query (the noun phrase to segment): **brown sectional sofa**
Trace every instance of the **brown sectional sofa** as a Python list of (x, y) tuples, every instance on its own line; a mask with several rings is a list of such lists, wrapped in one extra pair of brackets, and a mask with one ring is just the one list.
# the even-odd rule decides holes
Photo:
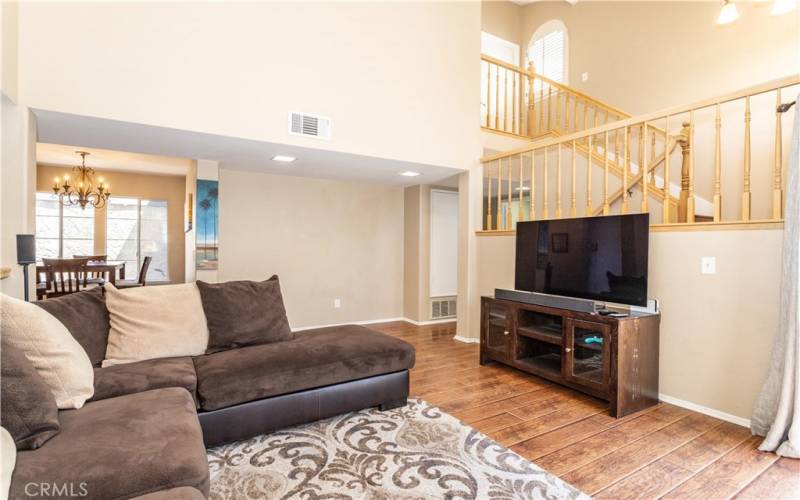
[(152, 500), (172, 498), (206, 498), (209, 491), (209, 476), (205, 448), (286, 427), (372, 406), (387, 409), (404, 405), (408, 394), (408, 370), (415, 364), (414, 348), (404, 341), (355, 325), (316, 329), (295, 333), (290, 340), (238, 348), (195, 357), (157, 359), (100, 368), (108, 336), (109, 318), (101, 291), (97, 289), (36, 303), (62, 321), (95, 363), (95, 394), (82, 409), (59, 411), (61, 431), (37, 450), (19, 451), (12, 481), (10, 498), (28, 498), (24, 487), (29, 483), (85, 483), (89, 494), (83, 498), (112, 499), (144, 498)]

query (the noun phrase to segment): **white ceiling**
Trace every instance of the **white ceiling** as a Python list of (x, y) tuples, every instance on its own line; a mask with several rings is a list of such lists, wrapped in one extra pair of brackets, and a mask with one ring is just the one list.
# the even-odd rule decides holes
[[(75, 149), (85, 149), (91, 152), (96, 148), (118, 152), (123, 151), (145, 155), (157, 155), (163, 157), (217, 160), (222, 168), (257, 171), (266, 173), (405, 186), (419, 184), (435, 184), (463, 171), (458, 169), (295, 146), (187, 131), (36, 109), (39, 142), (70, 146), (60, 150), (60, 156), (74, 156), (69, 165), (75, 164)], [(270, 160), (276, 154), (295, 156), (297, 160), (291, 163), (281, 163)], [(422, 173), (416, 177), (405, 177), (398, 174), (408, 170)], [(90, 156), (86, 164), (95, 167), (94, 158)], [(107, 164), (113, 164), (114, 158), (107, 158)]]

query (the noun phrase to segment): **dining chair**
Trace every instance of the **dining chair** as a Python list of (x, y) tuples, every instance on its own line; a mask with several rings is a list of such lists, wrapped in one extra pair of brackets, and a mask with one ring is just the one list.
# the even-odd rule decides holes
[(146, 278), (149, 267), (152, 260), (152, 256), (145, 256), (138, 276), (138, 280), (117, 280), (115, 286), (118, 288), (122, 289), (126, 288), (143, 287), (146, 285)]
[(44, 298), (52, 298), (78, 292), (89, 287), (86, 269), (87, 259), (83, 258), (77, 259), (41, 259), (45, 267), (46, 282), (46, 286), (44, 294)]
[[(92, 284), (97, 284), (101, 285), (110, 279), (109, 272), (104, 272), (92, 271), (88, 272), (87, 283)], [(73, 255), (73, 258), (87, 259), (90, 262), (107, 262), (107, 255)]]

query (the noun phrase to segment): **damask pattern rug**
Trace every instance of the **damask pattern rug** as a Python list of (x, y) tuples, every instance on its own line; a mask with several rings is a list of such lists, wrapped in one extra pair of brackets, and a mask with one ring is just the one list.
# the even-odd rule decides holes
[(211, 472), (211, 499), (219, 500), (303, 498), (308, 499), (540, 499), (583, 499), (588, 497), (570, 485), (421, 399), (409, 399), (408, 406), (384, 412), (368, 409), (210, 449), (208, 455)]

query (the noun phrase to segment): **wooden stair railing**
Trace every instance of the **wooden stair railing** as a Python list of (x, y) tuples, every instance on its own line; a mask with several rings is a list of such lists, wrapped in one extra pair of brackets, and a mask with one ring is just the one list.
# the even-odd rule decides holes
[[(650, 199), (662, 210), (658, 220), (651, 218), (653, 224), (669, 225), (702, 222), (708, 224), (781, 223), (783, 215), (783, 190), (785, 162), (783, 157), (781, 113), (776, 105), (774, 137), (767, 171), (757, 171), (769, 177), (769, 211), (754, 221), (752, 208), (754, 195), (751, 132), (751, 106), (756, 102), (764, 104), (763, 94), (775, 93), (775, 103), (781, 104), (781, 91), (800, 85), (800, 77), (795, 75), (726, 95), (641, 116), (625, 118), (588, 129), (562, 135), (554, 129), (550, 136), (525, 147), (484, 157), (484, 188), (485, 232), (513, 230), (513, 211), (519, 221), (578, 215), (578, 207), (584, 207), (582, 215), (641, 212), (651, 212)], [(722, 129), (722, 109), (738, 114), (743, 106), (743, 116), (744, 134), (734, 139), (742, 143), (742, 187), (733, 183), (723, 186)], [(697, 118), (713, 113), (715, 119), (699, 140), (713, 139), (713, 159), (703, 160), (700, 166), (713, 181), (711, 188), (703, 187), (698, 194), (695, 176)], [(723, 199), (740, 199), (739, 216), (723, 218)], [(638, 208), (630, 203), (628, 193), (638, 193)], [(682, 159), (677, 163), (672, 154), (679, 145)], [(577, 180), (587, 185), (584, 193), (577, 193)], [(708, 213), (697, 214), (698, 202), (707, 207)], [(564, 182), (565, 168), (572, 172), (568, 182)], [(679, 132), (672, 132), (672, 125), (683, 124)], [(593, 181), (593, 171), (599, 171), (602, 177)], [(616, 176), (619, 180), (617, 188), (612, 188), (611, 183)], [(730, 190), (739, 190), (741, 196), (731, 196)], [(592, 201), (597, 192), (601, 193), (600, 201)], [(673, 196), (673, 185), (680, 195)], [(766, 147), (761, 140), (757, 147)], [(757, 130), (769, 130), (761, 125)], [(564, 200), (570, 203), (566, 211)], [(762, 213), (763, 203), (757, 206)]]
[[(481, 123), (483, 129), (521, 138), (534, 139), (554, 134), (563, 134), (587, 129), (632, 117), (626, 112), (566, 85), (536, 73), (531, 62), (527, 69), (481, 54)], [(654, 134), (663, 134), (662, 130), (653, 127)]]

